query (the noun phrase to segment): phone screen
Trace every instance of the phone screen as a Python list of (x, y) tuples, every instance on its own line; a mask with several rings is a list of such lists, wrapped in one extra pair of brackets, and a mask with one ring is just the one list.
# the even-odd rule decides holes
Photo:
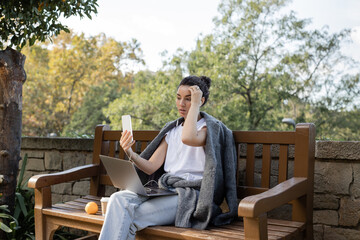
[[(132, 134), (130, 135), (133, 136), (132, 130), (131, 117), (130, 115), (123, 115), (122, 118), (122, 125), (123, 131), (127, 130), (128, 131)], [(132, 139), (133, 141), (133, 138)]]

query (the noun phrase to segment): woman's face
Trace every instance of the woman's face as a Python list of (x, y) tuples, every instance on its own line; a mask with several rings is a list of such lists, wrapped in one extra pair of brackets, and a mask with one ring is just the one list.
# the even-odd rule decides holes
[(186, 117), (190, 108), (191, 104), (191, 93), (189, 89), (191, 87), (187, 85), (182, 85), (178, 88), (177, 93), (176, 104), (179, 114), (186, 119)]

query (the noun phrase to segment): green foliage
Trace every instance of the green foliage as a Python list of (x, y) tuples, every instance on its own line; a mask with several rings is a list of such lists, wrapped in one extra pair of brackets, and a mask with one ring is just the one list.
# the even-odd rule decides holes
[[(121, 114), (131, 114), (135, 120), (135, 129), (159, 129), (166, 122), (177, 117), (174, 98), (177, 85), (184, 75), (206, 75), (212, 79), (210, 99), (204, 110), (220, 119), (232, 129), (291, 130), (290, 126), (280, 123), (283, 118), (290, 117), (299, 122), (315, 122), (318, 126), (318, 136), (329, 136), (342, 139), (355, 139), (358, 132), (356, 124), (350, 124), (350, 121), (360, 122), (356, 119), (359, 110), (351, 107), (359, 103), (359, 76), (344, 75), (342, 71), (349, 72), (355, 63), (340, 54), (340, 46), (349, 36), (348, 29), (334, 34), (328, 33), (327, 28), (312, 30), (307, 29), (310, 20), (298, 19), (293, 11), (280, 15), (280, 10), (290, 1), (284, 0), (261, 1), (243, 0), (223, 0), (219, 7), (220, 17), (215, 20), (216, 28), (213, 33), (199, 38), (194, 50), (188, 52), (180, 50), (165, 63), (164, 70), (156, 73), (141, 72), (135, 76), (131, 92), (115, 100), (103, 113), (110, 118), (113, 128), (121, 129)], [(345, 116), (350, 120), (339, 123), (340, 119)]]
[(104, 124), (109, 124), (110, 120), (103, 115), (103, 109), (109, 105), (113, 101), (117, 98), (121, 96), (128, 89), (124, 88), (119, 90), (118, 81), (110, 81), (106, 82), (99, 86), (92, 86), (89, 91), (87, 91), (82, 104), (80, 108), (73, 114), (71, 120), (69, 124), (65, 126), (62, 136), (75, 137), (80, 137), (84, 138), (93, 136), (96, 125), (103, 123)]
[(75, 15), (82, 17), (86, 16), (91, 19), (91, 13), (97, 13), (97, 0), (73, 0), (69, 1), (65, 0), (59, 0), (55, 1), (47, 0), (8, 0), (0, 2), (0, 49), (4, 48), (4, 43), (7, 42), (9, 47), (15, 47), (19, 49), (23, 48), (28, 42), (31, 47), (37, 40), (42, 42), (54, 35), (58, 35), (62, 31), (69, 32), (67, 26), (61, 24), (59, 18), (62, 16), (66, 18)]
[[(18, 182), (16, 187), (15, 202), (15, 206), (13, 214), (10, 214), (10, 210), (9, 210), (7, 205), (0, 205), (0, 230), (1, 230), (7, 233), (6, 237), (10, 240), (30, 240), (28, 239), (35, 240), (35, 234), (34, 211), (34, 190), (27, 187), (28, 179), (24, 180), (24, 175), (27, 163), (28, 158), (27, 154), (25, 154), (19, 174), (18, 178)], [(54, 239), (74, 239), (79, 236), (70, 233), (65, 231), (61, 228), (55, 232)]]
[[(132, 72), (127, 70), (128, 64), (143, 64), (142, 51), (137, 41), (119, 42), (102, 34), (87, 38), (83, 34), (63, 33), (54, 39), (53, 45), (37, 44), (30, 48), (26, 47), (22, 50), (27, 57), (25, 68), (28, 78), (27, 84), (24, 85), (23, 118), (23, 134), (43, 136), (53, 132), (59, 135), (64, 131), (64, 127), (70, 124), (66, 131), (66, 135), (76, 135), (89, 134), (88, 129), (93, 127), (96, 120), (100, 120), (97, 124), (105, 120), (102, 116), (99, 104), (105, 104), (111, 99), (115, 93), (119, 93), (130, 87)], [(81, 114), (89, 114), (91, 108), (93, 115), (90, 122), (85, 121), (81, 123), (84, 128), (76, 133), (70, 133), (74, 128), (80, 126), (77, 119), (86, 120), (89, 116)], [(98, 99), (104, 88), (111, 89), (111, 93), (101, 98), (106, 102), (102, 102)], [(79, 112), (76, 118), (72, 117), (75, 112)], [(101, 113), (97, 118), (95, 112)], [(96, 89), (101, 92), (95, 93)], [(86, 100), (86, 105), (82, 104)]]
[(172, 74), (159, 71), (155, 73), (147, 71), (143, 71), (138, 73), (134, 76), (133, 83), (133, 87), (128, 94), (124, 94), (119, 98), (113, 101), (104, 111), (105, 116), (109, 118), (111, 122), (111, 126), (115, 129), (121, 129), (121, 116), (125, 114), (131, 114), (133, 121), (133, 129), (140, 130), (161, 129), (164, 124), (178, 116), (177, 111), (175, 106), (176, 92), (177, 85), (181, 79), (181, 77), (172, 72)]
[(0, 222), (1, 229), (7, 233), (7, 239), (35, 239), (34, 230), (34, 201), (33, 199), (34, 193), (33, 189), (26, 188), (27, 180), (24, 180), (25, 167), (26, 167), (28, 158), (26, 154), (23, 160), (22, 166), (19, 175), (18, 183), (16, 188), (15, 199), (15, 206), (14, 211), (12, 215), (10, 215), (10, 212), (7, 208), (7, 206), (1, 206), (0, 209), (3, 212), (8, 212), (6, 213), (0, 213), (0, 218), (6, 218), (6, 224)]
[(15, 221), (17, 219), (15, 219), (9, 214), (10, 212), (7, 205), (0, 205), (0, 231), (1, 230), (7, 233), (11, 233), (12, 231), (12, 230), (9, 226), (2, 222), (4, 220), (11, 219)]
[(129, 63), (143, 64), (142, 53), (139, 43), (135, 40), (128, 42), (118, 42), (103, 35), (87, 38), (82, 34), (62, 34), (54, 39), (54, 45), (35, 45), (31, 48), (23, 48), (27, 58), (26, 68), (29, 80), (25, 86), (24, 97), (23, 132), (27, 135), (46, 135), (51, 132), (55, 132), (59, 135), (80, 137), (92, 135), (95, 125), (101, 123), (109, 123), (113, 128), (121, 129), (121, 115), (130, 113), (134, 120), (134, 129), (159, 129), (167, 122), (178, 117), (175, 105), (176, 88), (180, 80), (187, 75), (206, 75), (212, 79), (210, 99), (203, 109), (223, 121), (230, 129), (283, 130), (292, 130), (289, 126), (281, 123), (281, 119), (289, 117), (299, 122), (316, 122), (318, 137), (324, 139), (330, 138), (347, 140), (356, 139), (359, 133), (359, 116), (360, 90), (359, 75), (350, 74), (359, 64), (341, 55), (339, 46), (349, 38), (349, 30), (344, 30), (330, 35), (326, 27), (310, 31), (308, 26), (311, 21), (306, 19), (298, 19), (294, 12), (280, 13), (289, 0), (223, 0), (219, 7), (220, 17), (213, 19), (216, 26), (212, 34), (200, 36), (193, 51), (180, 50), (164, 63), (164, 68), (159, 72), (142, 71), (135, 74), (129, 70)]
[(235, 1), (229, 0), (221, 3), (219, 10), (223, 15), (215, 21), (217, 28), (214, 33), (199, 40), (195, 50), (189, 53), (185, 61), (190, 74), (203, 74), (211, 76), (217, 91), (213, 93), (212, 98), (215, 98), (211, 111), (215, 116), (220, 116), (232, 129), (277, 129), (281, 119), (279, 115), (285, 101), (298, 98), (305, 99), (310, 97), (319, 81), (326, 76), (320, 69), (334, 65), (336, 61), (330, 61), (334, 55), (339, 55), (340, 41), (346, 36), (347, 32), (331, 35), (324, 31), (317, 30), (313, 31), (307, 30), (306, 26), (309, 21), (297, 19), (293, 12), (281, 16), (278, 12), (289, 1)]

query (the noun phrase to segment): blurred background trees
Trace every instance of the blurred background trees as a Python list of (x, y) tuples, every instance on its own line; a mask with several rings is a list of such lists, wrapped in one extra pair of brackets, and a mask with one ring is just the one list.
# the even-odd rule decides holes
[(309, 28), (310, 20), (297, 18), (296, 13), (282, 11), (288, 0), (258, 1), (242, 0), (244, 1), (223, 0), (218, 9), (221, 16), (214, 19), (215, 27), (213, 33), (199, 37), (191, 51), (179, 50), (175, 55), (167, 57), (161, 70), (153, 72), (147, 70), (134, 72), (130, 66), (143, 63), (140, 45), (136, 40), (128, 43), (118, 42), (103, 35), (86, 37), (82, 34), (65, 33), (54, 39), (54, 44), (39, 44), (24, 50), (28, 58), (26, 67), (29, 81), (24, 92), (24, 135), (44, 135), (54, 132), (61, 136), (89, 136), (93, 134), (95, 125), (101, 123), (108, 123), (114, 128), (121, 129), (121, 114), (132, 114), (134, 129), (159, 129), (168, 121), (176, 118), (178, 114), (175, 105), (176, 89), (180, 80), (188, 74), (209, 76), (212, 80), (211, 95), (208, 103), (203, 109), (221, 120), (232, 129), (250, 130), (292, 130), (291, 126), (282, 123), (282, 118), (291, 118), (298, 122), (314, 122), (317, 127), (317, 139), (356, 140), (360, 132), (359, 92), (360, 88), (358, 69), (358, 63), (340, 53), (341, 43), (349, 40), (349, 31), (345, 29), (341, 32), (330, 34), (326, 27), (314, 30)]
[(37, 44), (31, 47), (25, 47), (22, 52), (27, 56), (27, 63), (25, 67), (28, 77), (28, 84), (24, 85), (24, 103), (23, 134), (45, 136), (50, 133), (55, 133), (59, 135), (63, 132), (69, 135), (79, 135), (93, 132), (96, 125), (106, 120), (101, 111), (101, 107), (106, 106), (120, 94), (126, 92), (130, 88), (133, 75), (132, 71), (122, 71), (133, 62), (143, 64), (141, 57), (142, 52), (136, 40), (129, 42), (119, 42), (111, 38), (107, 38), (104, 34), (87, 38), (82, 34), (67, 33), (63, 32), (59, 36), (55, 37), (52, 44)]

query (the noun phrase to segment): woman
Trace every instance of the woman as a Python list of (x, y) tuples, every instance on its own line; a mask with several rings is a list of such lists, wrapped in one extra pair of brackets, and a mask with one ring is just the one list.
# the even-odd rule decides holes
[[(140, 170), (150, 176), (146, 181), (150, 179), (158, 180), (162, 188), (176, 189), (179, 195), (164, 196), (152, 198), (141, 196), (127, 190), (118, 192), (111, 195), (103, 227), (99, 239), (135, 239), (135, 232), (149, 226), (174, 224), (179, 227), (191, 227), (205, 230), (209, 223), (216, 225), (228, 224), (237, 214), (236, 184), (235, 180), (236, 156), (232, 132), (218, 120), (204, 112), (200, 112), (200, 108), (208, 101), (211, 79), (207, 77), (188, 76), (181, 81), (177, 90), (176, 105), (181, 118), (166, 124), (159, 134), (143, 152), (140, 156), (132, 151), (131, 147), (134, 143), (129, 132), (125, 131), (120, 140), (121, 147)], [(219, 208), (225, 197), (229, 211), (225, 213)]]

